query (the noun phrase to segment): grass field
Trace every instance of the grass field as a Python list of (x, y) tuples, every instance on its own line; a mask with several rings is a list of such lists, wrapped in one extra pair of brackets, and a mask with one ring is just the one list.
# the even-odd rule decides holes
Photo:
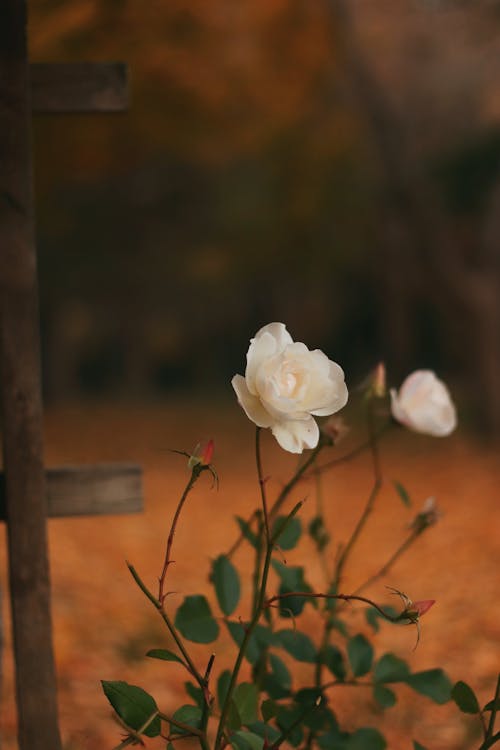
[[(229, 548), (237, 532), (234, 515), (247, 515), (259, 501), (253, 458), (254, 431), (237, 406), (184, 401), (157, 406), (79, 405), (49, 410), (46, 417), (46, 452), (48, 465), (121, 460), (136, 460), (144, 469), (145, 513), (131, 516), (51, 520), (49, 530), (53, 594), (53, 615), (62, 731), (66, 750), (112, 749), (121, 735), (99, 686), (99, 679), (121, 679), (144, 686), (167, 712), (180, 704), (185, 676), (180, 666), (142, 658), (149, 648), (170, 645), (157, 614), (134, 585), (124, 562), (129, 559), (153, 588), (160, 570), (171, 516), (188, 475), (184, 459), (169, 452), (170, 447), (190, 451), (200, 439), (214, 437), (216, 444), (215, 464), (220, 476), (220, 490), (212, 489), (208, 476), (202, 478), (190, 497), (176, 536), (168, 589), (178, 592), (169, 599), (174, 609), (185, 594), (206, 592), (210, 559)], [(384, 580), (377, 581), (366, 594), (381, 603), (390, 601), (385, 584), (405, 591), (414, 599), (436, 598), (437, 603), (422, 622), (422, 640), (414, 652), (415, 630), (384, 625), (374, 640), (377, 655), (390, 650), (409, 661), (414, 671), (442, 665), (453, 680), (464, 679), (474, 687), (482, 700), (490, 698), (500, 666), (500, 464), (497, 450), (481, 447), (459, 433), (446, 440), (423, 438), (397, 430), (382, 441), (382, 459), (385, 481), (369, 524), (347, 570), (341, 589), (348, 594), (380, 567), (402, 539), (410, 520), (430, 494), (436, 496), (442, 515), (438, 525), (427, 531)], [(373, 705), (368, 691), (346, 686), (331, 691), (331, 704), (347, 727), (357, 726), (362, 711), (364, 724), (383, 727), (392, 750), (411, 749), (413, 737), (431, 750), (472, 750), (479, 745), (475, 718), (463, 718), (453, 706), (438, 707), (402, 686), (398, 705), (384, 713)], [(371, 488), (370, 458), (364, 455), (355, 462), (339, 467), (324, 477), (324, 504), (336, 545), (349, 535)], [(8, 612), (4, 612), (5, 643), (2, 713), (2, 749), (15, 748), (15, 710)], [(295, 458), (280, 451), (266, 434), (264, 444), (270, 494), (279, 490), (295, 467)], [(308, 577), (319, 590), (324, 586), (321, 570), (307, 539), (286, 556), (289, 564), (306, 564)], [(306, 520), (316, 511), (314, 485), (301, 483), (289, 502), (308, 496), (302, 513)], [(230, 664), (235, 652), (226, 637), (216, 643), (216, 671)], [(250, 591), (251, 555), (244, 549), (236, 556), (246, 594)], [(413, 509), (404, 508), (391, 482), (402, 480), (413, 498)], [(319, 637), (320, 621), (309, 606), (302, 620), (313, 638)], [(352, 606), (347, 614), (354, 628), (366, 630), (361, 608)], [(197, 645), (191, 651), (203, 667), (209, 651)], [(303, 664), (294, 674), (307, 682), (312, 668)], [(2, 547), (2, 583), (6, 585), (4, 543)], [(341, 456), (351, 438), (334, 450)], [(236, 614), (247, 615), (245, 598)]]

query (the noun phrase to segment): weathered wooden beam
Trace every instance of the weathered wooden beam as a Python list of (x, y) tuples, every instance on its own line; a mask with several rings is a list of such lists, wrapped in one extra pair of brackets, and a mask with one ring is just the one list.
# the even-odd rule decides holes
[(58, 728), (56, 683), (52, 641), (49, 570), (47, 547), (45, 481), (43, 462), (42, 416), (38, 303), (33, 213), (31, 141), (31, 110), (26, 38), (27, 12), (25, 0), (4, 0), (1, 11), (0, 38), (0, 223), (2, 230), (0, 249), (0, 394), (6, 498), (10, 588), (16, 680), (19, 750), (60, 750), (61, 742)]
[(127, 66), (123, 63), (113, 62), (111, 63), (31, 63), (30, 69), (32, 110), (37, 113), (105, 113), (122, 112), (128, 108), (129, 100)]
[[(46, 470), (47, 509), (49, 517), (66, 517), (71, 516), (137, 513), (143, 510), (142, 479), (142, 468), (134, 464), (97, 464), (99, 465), (57, 467)], [(4, 475), (0, 471), (0, 520), (5, 520), (5, 490)]]

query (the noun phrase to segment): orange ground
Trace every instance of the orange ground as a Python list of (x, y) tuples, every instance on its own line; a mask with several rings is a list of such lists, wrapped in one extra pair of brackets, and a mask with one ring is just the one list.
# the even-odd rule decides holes
[[(258, 499), (253, 462), (253, 429), (237, 406), (199, 408), (197, 404), (177, 403), (158, 407), (67, 407), (47, 413), (46, 448), (48, 464), (133, 460), (144, 466), (145, 513), (135, 516), (51, 520), (50, 535), (55, 643), (60, 690), (61, 727), (67, 750), (111, 749), (120, 737), (98, 683), (100, 679), (123, 679), (149, 689), (166, 712), (176, 706), (184, 677), (180, 666), (142, 659), (147, 648), (169, 645), (158, 617), (136, 588), (124, 564), (127, 558), (152, 585), (161, 565), (165, 540), (175, 503), (187, 477), (184, 460), (168, 452), (171, 447), (190, 450), (199, 439), (214, 436), (217, 445), (215, 461), (222, 482), (217, 493), (204, 478), (193, 493), (179, 527), (169, 587), (181, 595), (204, 591), (210, 558), (227, 549), (235, 536), (234, 514), (248, 514)], [(378, 655), (389, 649), (411, 662), (414, 671), (442, 665), (453, 678), (470, 682), (483, 700), (490, 698), (500, 664), (500, 517), (498, 512), (500, 469), (497, 453), (467, 442), (459, 435), (443, 441), (399, 432), (384, 439), (382, 454), (386, 482), (369, 527), (364, 534), (345, 577), (343, 590), (347, 593), (377, 569), (401, 539), (414, 512), (403, 508), (389, 480), (401, 479), (413, 496), (415, 512), (428, 495), (436, 495), (443, 515), (438, 526), (428, 531), (386, 579), (375, 584), (369, 594), (380, 603), (388, 600), (384, 582), (407, 592), (413, 599), (434, 598), (438, 601), (423, 622), (422, 642), (414, 653), (414, 629), (384, 626), (374, 642)], [(356, 726), (361, 709), (368, 724), (383, 726), (391, 750), (411, 749), (413, 737), (432, 750), (472, 750), (478, 746), (475, 719), (462, 717), (452, 706), (438, 707), (403, 687), (398, 704), (383, 715), (358, 688), (344, 687), (331, 696), (339, 716), (349, 726)], [(337, 470), (325, 481), (325, 503), (335, 541), (345, 540), (369, 492), (371, 477), (367, 456)], [(3, 749), (14, 748), (15, 717), (13, 703), (12, 661), (9, 641), (4, 656)], [(270, 488), (277, 489), (295, 465), (294, 458), (285, 455), (265, 436), (265, 469), (272, 474)], [(291, 564), (306, 562), (310, 580), (322, 588), (321, 572), (307, 543), (286, 556)], [(314, 487), (303, 484), (295, 497), (311, 496), (303, 511), (305, 519), (314, 512)], [(228, 664), (233, 652), (229, 642), (221, 640), (216, 646), (218, 666)], [(311, 609), (305, 621), (313, 639), (320, 626)], [(200, 660), (205, 659), (205, 646), (191, 649)], [(239, 553), (237, 563), (244, 566), (249, 556)], [(361, 613), (354, 607), (350, 616), (355, 624)], [(307, 679), (309, 667), (302, 667), (299, 675)], [(249, 572), (244, 583), (248, 592)]]

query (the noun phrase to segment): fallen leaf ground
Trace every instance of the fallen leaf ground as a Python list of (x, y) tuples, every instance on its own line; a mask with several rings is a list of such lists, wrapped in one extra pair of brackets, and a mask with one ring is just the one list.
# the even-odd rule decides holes
[[(135, 586), (124, 564), (127, 558), (153, 588), (161, 566), (170, 519), (187, 477), (185, 460), (169, 452), (172, 447), (190, 451), (198, 440), (212, 436), (216, 442), (215, 462), (221, 479), (218, 492), (204, 476), (190, 497), (176, 537), (168, 588), (176, 592), (169, 599), (174, 609), (185, 594), (206, 592), (210, 559), (229, 548), (236, 535), (235, 514), (246, 515), (259, 502), (253, 460), (253, 428), (236, 406), (182, 401), (163, 405), (119, 406), (78, 405), (50, 410), (46, 416), (46, 452), (48, 465), (103, 461), (136, 461), (144, 467), (145, 512), (139, 515), (51, 520), (49, 526), (55, 644), (62, 732), (66, 750), (112, 749), (121, 735), (99, 686), (99, 679), (122, 679), (147, 688), (167, 713), (180, 704), (185, 676), (180, 666), (143, 658), (149, 648), (170, 645), (157, 614)], [(458, 434), (446, 440), (427, 439), (397, 430), (382, 441), (382, 458), (385, 481), (370, 522), (347, 568), (342, 588), (347, 594), (378, 569), (401, 541), (410, 521), (429, 495), (435, 495), (442, 513), (441, 521), (418, 540), (410, 552), (366, 593), (381, 604), (390, 600), (385, 584), (405, 591), (414, 599), (436, 598), (437, 603), (422, 622), (422, 640), (414, 652), (415, 630), (384, 625), (373, 641), (378, 655), (390, 650), (409, 661), (414, 671), (442, 665), (454, 680), (463, 679), (472, 685), (483, 702), (491, 697), (500, 663), (500, 464), (497, 450), (480, 445)], [(397, 705), (385, 712), (374, 707), (368, 690), (345, 686), (330, 692), (331, 705), (347, 728), (363, 724), (383, 727), (391, 750), (411, 749), (413, 738), (432, 750), (473, 750), (480, 745), (476, 719), (462, 716), (452, 705), (440, 707), (402, 687)], [(336, 545), (348, 536), (370, 491), (372, 476), (368, 455), (328, 473), (323, 483), (324, 505)], [(4, 611), (5, 643), (3, 659), (2, 748), (15, 748), (15, 717), (9, 615)], [(265, 461), (271, 495), (278, 490), (296, 466), (294, 457), (282, 454), (266, 434)], [(319, 589), (324, 588), (321, 569), (307, 540), (286, 557), (290, 564), (306, 564), (308, 578)], [(313, 517), (316, 502), (314, 485), (302, 483), (289, 503), (306, 496), (303, 519)], [(222, 637), (216, 645), (216, 670), (229, 665), (234, 654), (231, 644)], [(236, 555), (246, 594), (250, 591), (250, 554), (243, 550)], [(404, 508), (391, 482), (402, 480), (413, 498), (413, 509)], [(318, 637), (320, 622), (310, 606), (302, 618), (313, 639)], [(347, 615), (354, 629), (366, 630), (361, 608), (351, 607)], [(205, 647), (193, 647), (193, 654), (202, 669), (208, 653)], [(303, 664), (295, 673), (297, 679), (309, 680), (311, 668)], [(2, 586), (6, 586), (5, 548), (2, 544)], [(341, 454), (352, 444), (352, 436), (334, 450)]]

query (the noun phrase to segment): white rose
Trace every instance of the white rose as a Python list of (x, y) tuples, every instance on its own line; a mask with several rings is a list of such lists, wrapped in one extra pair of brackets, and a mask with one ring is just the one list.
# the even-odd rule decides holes
[(251, 341), (247, 354), (247, 364), (245, 376), (235, 375), (231, 381), (240, 404), (250, 419), (259, 427), (271, 428), (273, 434), (283, 449), (295, 453), (301, 453), (303, 449), (316, 447), (319, 439), (319, 428), (312, 416), (328, 416), (340, 410), (347, 402), (348, 394), (343, 371), (339, 365), (329, 360), (325, 354), (319, 350), (310, 351), (303, 343), (293, 341), (284, 324), (272, 323), (261, 328)]
[(413, 431), (439, 437), (447, 436), (455, 429), (457, 422), (456, 411), (447, 388), (443, 382), (439, 380), (433, 372), (428, 370), (418, 370), (407, 376), (398, 393), (394, 388), (390, 390), (391, 400), (391, 411), (394, 418)]

